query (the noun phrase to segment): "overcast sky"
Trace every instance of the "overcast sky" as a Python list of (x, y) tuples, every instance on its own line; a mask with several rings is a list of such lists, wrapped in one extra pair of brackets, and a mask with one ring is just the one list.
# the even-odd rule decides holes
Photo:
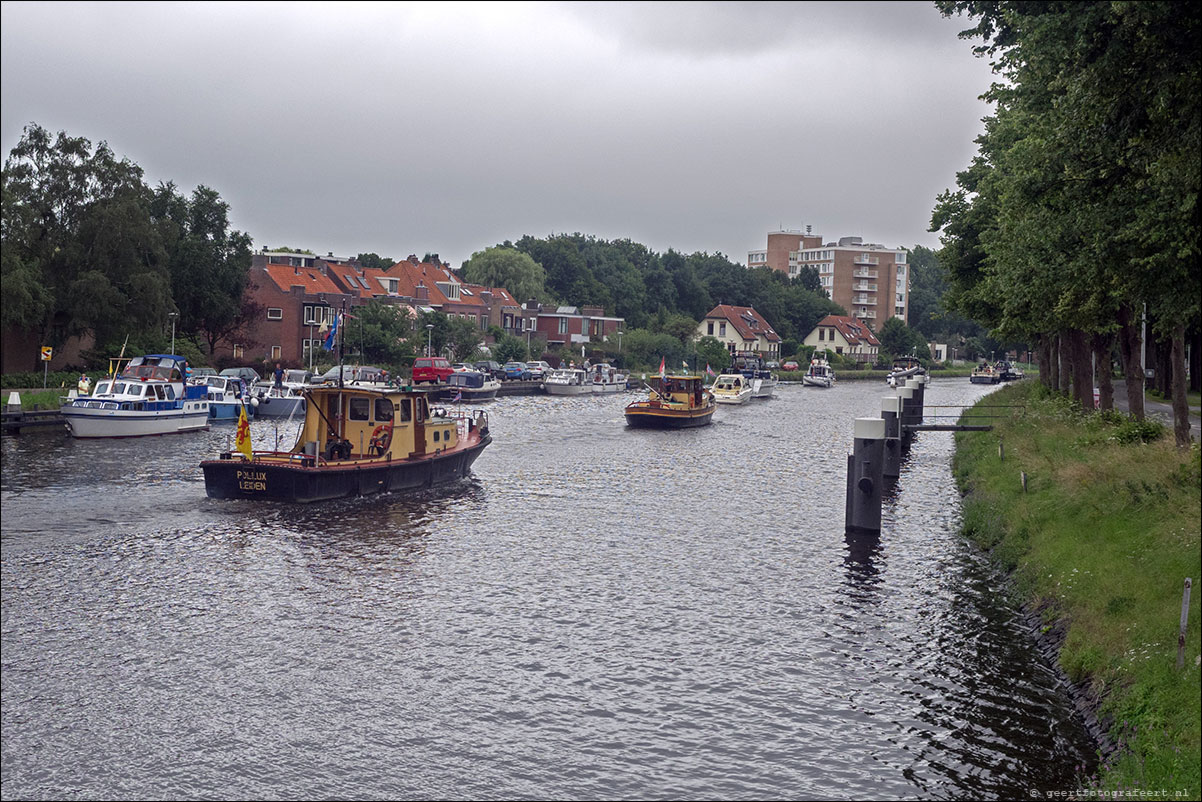
[(771, 230), (812, 228), (829, 241), (848, 234), (890, 246), (938, 245), (927, 229), (934, 200), (968, 164), (989, 107), (978, 99), (993, 78), (988, 67), (957, 34), (969, 21), (942, 18), (931, 2), (699, 3), (66, 3), (2, 3), (2, 145), (5, 159), (29, 123), (99, 142), (143, 167), (149, 184), (172, 180), (186, 193), (203, 183), (230, 203), (233, 226), (250, 234), (258, 247), (292, 246), (349, 256), (368, 251), (395, 258), (434, 251), (457, 267), (474, 252), (520, 236), (581, 232), (605, 239), (628, 238), (657, 250), (721, 252), (742, 264)]

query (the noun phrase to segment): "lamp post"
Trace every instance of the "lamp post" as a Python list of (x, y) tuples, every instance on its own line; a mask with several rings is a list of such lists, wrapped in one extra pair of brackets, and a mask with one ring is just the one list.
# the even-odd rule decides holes
[(170, 312), (169, 314), (172, 324), (172, 337), (171, 354), (175, 355), (175, 343), (176, 323), (176, 319), (180, 313), (177, 312)]
[(428, 357), (432, 356), (432, 334), (433, 324), (425, 324), (428, 331), (428, 341), (426, 355)]
[(619, 346), (618, 353), (621, 354), (622, 348), (622, 337), (624, 333), (623, 331), (619, 330), (617, 334), (619, 342), (618, 344)]

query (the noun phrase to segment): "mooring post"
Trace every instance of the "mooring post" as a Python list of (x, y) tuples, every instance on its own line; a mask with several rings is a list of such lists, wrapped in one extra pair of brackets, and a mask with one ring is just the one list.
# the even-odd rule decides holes
[(924, 417), (924, 386), (922, 382), (919, 378), (908, 379), (906, 385), (912, 392), (913, 404), (911, 425), (918, 425), (922, 424)]
[(20, 397), (18, 391), (12, 391), (8, 399), (6, 409), (7, 412), (20, 412), (22, 408)]
[(881, 416), (885, 424), (883, 461), (882, 466), (882, 476), (894, 479), (899, 478), (902, 447), (901, 443), (900, 400), (897, 396), (887, 396), (882, 399), (882, 409)]
[(879, 533), (881, 525), (882, 477), (882, 466), (884, 453), (885, 421), (880, 418), (856, 418), (854, 426), (853, 452), (848, 456), (848, 468), (845, 525), (846, 531)]
[(912, 419), (914, 403), (913, 396), (913, 389), (902, 385), (897, 390), (897, 396), (899, 400), (898, 416), (900, 431), (901, 444), (903, 448), (908, 448), (914, 434), (907, 428), (915, 423)]

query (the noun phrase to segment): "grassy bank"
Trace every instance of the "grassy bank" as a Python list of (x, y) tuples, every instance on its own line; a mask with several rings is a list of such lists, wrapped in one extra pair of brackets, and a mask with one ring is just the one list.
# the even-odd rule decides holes
[(1088, 791), (1131, 794), (1132, 798), (1198, 799), (1202, 793), (1200, 778), (1200, 635), (1202, 590), (1192, 589), (1183, 671), (1175, 670), (1183, 582), (1202, 573), (1199, 447), (1184, 452), (1173, 447), (1171, 432), (1145, 443), (1164, 429), (1157, 424), (1132, 422), (1117, 415), (1080, 415), (1067, 400), (1049, 396), (1037, 382), (1027, 381), (990, 395), (985, 404), (1026, 404), (1025, 416), (999, 423), (992, 433), (958, 433), (954, 472), (964, 495), (964, 531), (1010, 573), (1017, 600), (1041, 614), (1045, 633), (1063, 633), (1059, 661), (1069, 678), (1099, 703), (1098, 718), (1118, 749), (1103, 765)]

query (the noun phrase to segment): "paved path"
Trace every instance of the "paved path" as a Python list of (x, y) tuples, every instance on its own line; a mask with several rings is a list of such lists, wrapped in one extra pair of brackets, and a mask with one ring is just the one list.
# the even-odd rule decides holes
[[(1169, 428), (1171, 438), (1174, 424), (1172, 404), (1145, 395), (1145, 416), (1159, 420)], [(1114, 379), (1114, 404), (1116, 408), (1124, 412), (1129, 412), (1129, 406), (1126, 393), (1125, 381), (1121, 379)], [(1202, 426), (1198, 411), (1190, 410), (1191, 435), (1194, 441), (1202, 441)]]

